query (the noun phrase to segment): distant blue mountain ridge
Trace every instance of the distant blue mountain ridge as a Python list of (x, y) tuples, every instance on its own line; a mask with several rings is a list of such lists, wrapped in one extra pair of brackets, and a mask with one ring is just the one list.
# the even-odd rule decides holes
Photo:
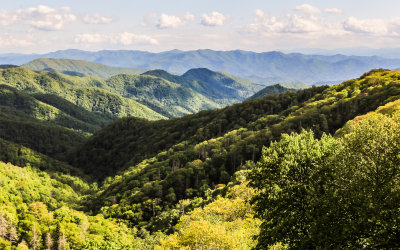
[(207, 68), (214, 71), (223, 71), (252, 81), (257, 84), (268, 85), (279, 82), (288, 82), (299, 81), (307, 84), (339, 82), (346, 79), (355, 78), (368, 71), (375, 68), (385, 68), (389, 69), (400, 68), (400, 59), (392, 59), (375, 56), (348, 56), (339, 54), (335, 55), (309, 55), (298, 53), (284, 53), (276, 51), (259, 53), (241, 50), (225, 51), (218, 51), (206, 49), (202, 50), (186, 51), (175, 50), (158, 53), (130, 50), (105, 50), (94, 52), (71, 49), (42, 54), (0, 54), (0, 64), (12, 64), (21, 65), (38, 58), (53, 58), (76, 59), (99, 63), (111, 66), (149, 70), (160, 69), (177, 74), (182, 74), (193, 68)]

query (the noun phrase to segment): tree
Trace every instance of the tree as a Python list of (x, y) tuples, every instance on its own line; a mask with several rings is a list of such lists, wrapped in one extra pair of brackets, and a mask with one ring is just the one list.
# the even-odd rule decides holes
[(2, 212), (1, 210), (0, 217), (0, 236), (1, 238), (5, 238), (7, 234), (7, 227), (8, 229), (7, 221), (4, 216), (3, 210)]
[(338, 148), (337, 156), (331, 166), (334, 167), (336, 192), (334, 198), (336, 210), (332, 205), (331, 210), (336, 212), (333, 220), (340, 223), (340, 227), (335, 228), (335, 231), (341, 231), (341, 239), (344, 248), (399, 248), (400, 244), (398, 240), (400, 233), (400, 212), (399, 208), (400, 198), (400, 113), (398, 112), (389, 117), (381, 114), (375, 114), (365, 117), (355, 125), (353, 132), (344, 137), (343, 147)]
[(30, 243), (33, 249), (34, 250), (38, 249), (40, 245), (40, 238), (39, 233), (36, 228), (36, 223), (33, 223), (32, 226), (32, 234), (31, 241)]
[(326, 168), (324, 163), (335, 150), (337, 142), (332, 136), (323, 135), (321, 140), (315, 140), (312, 131), (304, 131), (300, 134), (282, 135), (282, 139), (278, 142), (272, 143), (269, 148), (264, 148), (261, 159), (253, 170), (249, 173), (250, 186), (256, 189), (259, 193), (252, 199), (257, 217), (263, 221), (258, 239), (258, 248), (266, 248), (280, 242), (295, 248), (308, 249), (314, 245), (314, 239), (310, 236), (309, 232), (315, 229), (315, 216), (313, 212), (318, 210), (319, 205), (319, 196), (324, 193), (324, 186), (331, 176), (330, 170)]
[(67, 242), (66, 236), (65, 235), (63, 231), (59, 236), (58, 241), (58, 248), (56, 249), (61, 250), (66, 250)]
[(45, 243), (46, 249), (49, 249), (50, 250), (53, 244), (53, 242), (50, 232), (47, 232), (46, 234)]

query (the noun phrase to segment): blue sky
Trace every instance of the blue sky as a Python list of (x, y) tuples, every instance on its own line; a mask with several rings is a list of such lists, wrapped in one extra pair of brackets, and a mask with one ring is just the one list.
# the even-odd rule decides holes
[(0, 53), (20, 52), (25, 53), (39, 53), (72, 48), (87, 50), (116, 49), (132, 49), (154, 51), (162, 51), (174, 49), (188, 50), (209, 48), (219, 50), (229, 50), (238, 49), (258, 51), (283, 50), (295, 50), (299, 48), (311, 48), (334, 49), (357, 47), (381, 48), (400, 47), (400, 1), (396, 0), (351, 0), (324, 1), (320, 0), (307, 1), (293, 0), (249, 0), (245, 1), (229, 0), (174, 0), (170, 1), (162, 0), (114, 0), (110, 1), (92, 0), (57, 0), (29, 0), (9, 1), (1, 0), (0, 11)]

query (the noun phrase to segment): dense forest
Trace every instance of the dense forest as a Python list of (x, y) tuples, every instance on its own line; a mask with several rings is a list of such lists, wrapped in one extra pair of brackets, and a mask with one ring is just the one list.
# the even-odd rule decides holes
[[(208, 95), (213, 101), (236, 92), (238, 100), (244, 100), (256, 91), (251, 85), (225, 73), (196, 69), (178, 77), (163, 71), (151, 71), (138, 75), (120, 75), (104, 80), (99, 78), (70, 76), (52, 72), (35, 72), (22, 68), (0, 69), (0, 145), (0, 249), (241, 249), (390, 248), (398, 248), (399, 225), (400, 139), (400, 72), (380, 69), (371, 71), (358, 78), (331, 87), (323, 86), (294, 90), (277, 85), (249, 100), (218, 109), (188, 112), (193, 114), (167, 119), (177, 115), (171, 105), (162, 105), (163, 95), (175, 96), (177, 87), (205, 96), (208, 81), (214, 86), (213, 95)], [(146, 91), (158, 108), (147, 106), (144, 101), (133, 98), (134, 91)], [(153, 88), (152, 82), (157, 82), (164, 90), (159, 92), (142, 88)], [(115, 107), (107, 98), (112, 96), (120, 98)], [(176, 102), (184, 114), (185, 102)]]

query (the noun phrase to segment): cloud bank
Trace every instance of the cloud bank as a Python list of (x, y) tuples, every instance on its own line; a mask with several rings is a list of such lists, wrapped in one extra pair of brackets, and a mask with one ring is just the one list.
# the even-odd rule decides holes
[(201, 19), (201, 24), (205, 26), (223, 26), (225, 23), (227, 19), (222, 13), (217, 12), (213, 12), (210, 14), (202, 14)]

